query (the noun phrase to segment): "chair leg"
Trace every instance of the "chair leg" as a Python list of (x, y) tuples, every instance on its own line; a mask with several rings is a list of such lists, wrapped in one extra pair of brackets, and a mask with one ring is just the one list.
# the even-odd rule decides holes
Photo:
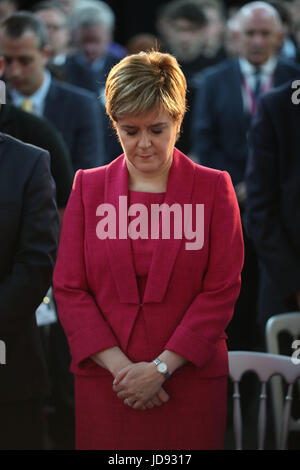
[(288, 388), (287, 394), (285, 398), (285, 402), (283, 414), (281, 431), (280, 446), (280, 450), (285, 450), (287, 442), (288, 433), (290, 416), (291, 411), (292, 397), (293, 388), (293, 384), (290, 384)]
[(266, 390), (266, 383), (262, 381), (262, 387), (260, 397), (259, 413), (258, 420), (258, 450), (263, 450), (264, 448), (265, 437), (266, 429), (266, 401), (267, 397)]
[(242, 450), (242, 423), (241, 406), (240, 401), (239, 384), (238, 382), (234, 382), (233, 404), (234, 407), (233, 412), (233, 423), (235, 438), (236, 446), (236, 450)]

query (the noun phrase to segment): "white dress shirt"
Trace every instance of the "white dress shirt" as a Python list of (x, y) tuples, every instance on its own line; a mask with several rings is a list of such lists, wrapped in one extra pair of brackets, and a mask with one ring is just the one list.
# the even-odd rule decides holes
[[(259, 67), (259, 72), (261, 80), (261, 92), (266, 92), (270, 90), (273, 86), (273, 76), (277, 63), (277, 58), (273, 56), (269, 58), (269, 59), (266, 63)], [(242, 76), (243, 76), (247, 87), (253, 91), (254, 91), (256, 80), (257, 68), (249, 62), (243, 57), (239, 57), (239, 64)], [(246, 91), (244, 86), (242, 86), (242, 92), (244, 107), (244, 109), (249, 110), (251, 106), (251, 103), (249, 103), (249, 98)]]

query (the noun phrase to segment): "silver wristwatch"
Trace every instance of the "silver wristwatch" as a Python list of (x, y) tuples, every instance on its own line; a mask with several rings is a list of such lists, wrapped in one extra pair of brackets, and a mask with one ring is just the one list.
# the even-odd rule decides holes
[(157, 358), (153, 361), (156, 365), (158, 373), (159, 372), (166, 378), (164, 379), (168, 379), (170, 375), (168, 369), (167, 365), (166, 363), (161, 361), (161, 360)]

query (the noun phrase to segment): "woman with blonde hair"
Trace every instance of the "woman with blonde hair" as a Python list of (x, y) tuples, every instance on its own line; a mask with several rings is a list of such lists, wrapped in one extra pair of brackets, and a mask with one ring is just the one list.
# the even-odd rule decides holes
[(106, 81), (106, 108), (125, 152), (107, 166), (77, 172), (65, 215), (54, 277), (55, 296), (59, 315), (69, 341), (72, 357), (71, 369), (75, 376), (76, 422), (76, 445), (78, 449), (222, 449), (225, 430), (228, 359), (225, 329), (231, 318), (240, 287), (240, 276), (243, 260), (243, 245), (239, 211), (231, 181), (227, 173), (203, 167), (194, 163), (175, 147), (185, 110), (186, 81), (175, 58), (168, 54), (149, 52), (128, 56), (112, 68)]

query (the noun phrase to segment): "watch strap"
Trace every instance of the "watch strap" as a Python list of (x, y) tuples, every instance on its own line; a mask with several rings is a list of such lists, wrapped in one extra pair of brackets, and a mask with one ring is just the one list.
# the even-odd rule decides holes
[[(164, 372), (158, 370), (158, 372), (162, 374), (165, 378), (166, 379), (168, 379), (170, 377), (170, 373), (169, 373), (168, 369)], [(162, 361), (158, 358), (154, 359), (153, 361), (156, 365), (157, 367), (160, 363), (164, 362)], [(166, 365), (165, 362), (164, 364)]]

